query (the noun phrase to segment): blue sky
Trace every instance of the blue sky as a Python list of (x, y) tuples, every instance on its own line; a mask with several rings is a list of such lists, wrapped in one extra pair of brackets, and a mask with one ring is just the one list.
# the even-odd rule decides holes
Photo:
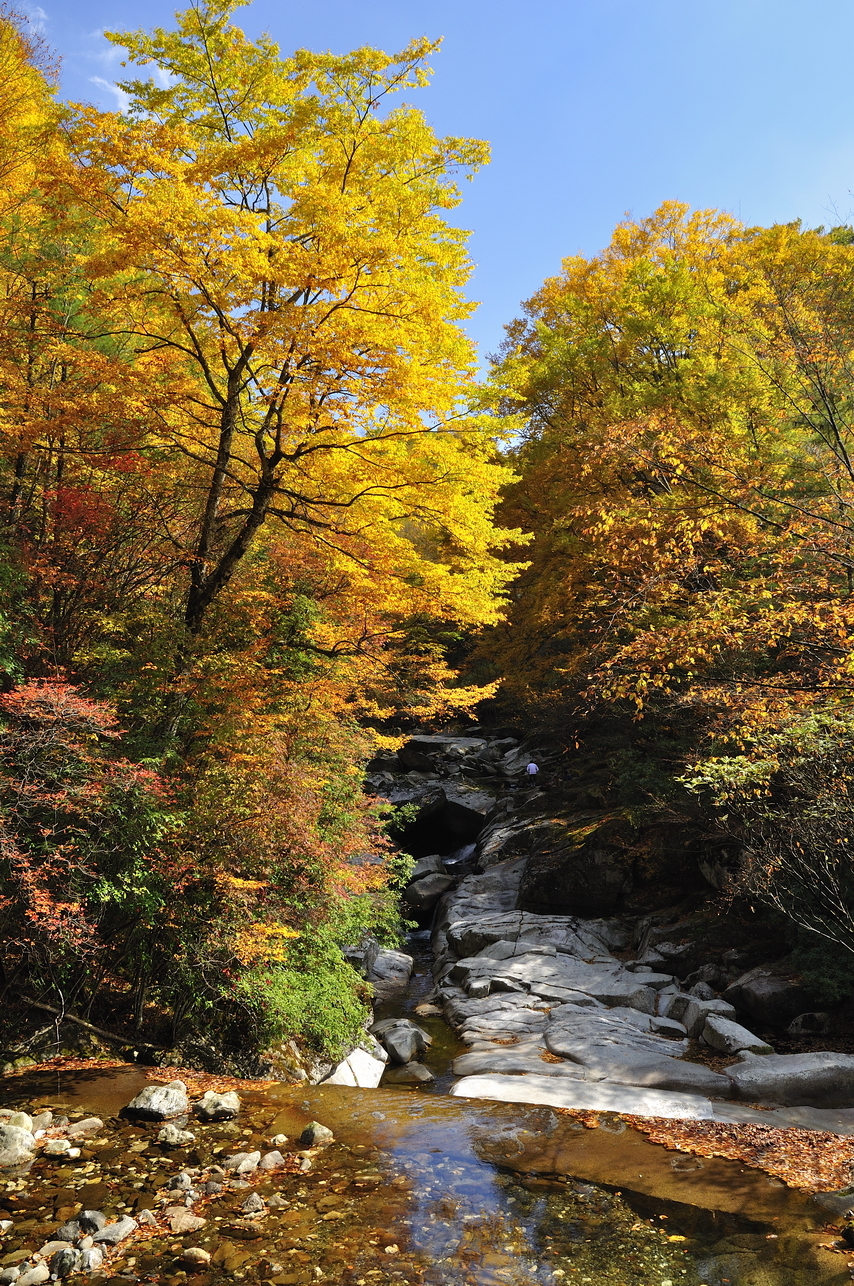
[[(414, 98), (438, 132), (487, 138), (493, 146), (493, 163), (469, 185), (457, 221), (473, 231), (471, 254), (477, 265), (469, 293), (483, 302), (468, 327), (484, 354), (497, 348), (504, 325), (566, 255), (596, 253), (624, 213), (643, 218), (665, 198), (724, 208), (750, 224), (802, 219), (809, 225), (854, 221), (854, 4), (849, 0), (678, 0), (310, 0), (256, 0), (234, 18), (251, 35), (267, 29), (286, 53), (298, 46), (340, 52), (366, 44), (397, 50), (415, 36), (445, 37), (431, 88)], [(176, 3), (157, 0), (44, 0), (27, 8), (63, 61), (62, 95), (114, 109), (120, 54), (102, 38), (102, 30), (170, 25)]]

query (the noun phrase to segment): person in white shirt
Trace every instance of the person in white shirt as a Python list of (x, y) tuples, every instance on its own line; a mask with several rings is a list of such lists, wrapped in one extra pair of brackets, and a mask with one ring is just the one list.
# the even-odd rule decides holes
[(525, 773), (532, 779), (535, 778), (539, 771), (538, 765), (532, 761), (526, 765)]

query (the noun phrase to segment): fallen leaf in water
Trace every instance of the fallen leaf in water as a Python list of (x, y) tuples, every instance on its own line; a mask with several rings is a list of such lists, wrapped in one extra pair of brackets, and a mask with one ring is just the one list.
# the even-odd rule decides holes
[[(763, 1125), (702, 1120), (676, 1120), (626, 1115), (621, 1118), (652, 1141), (669, 1149), (709, 1157), (715, 1156), (738, 1161), (778, 1178), (789, 1187), (804, 1191), (836, 1191), (848, 1187), (854, 1180), (854, 1137), (798, 1128), (781, 1129)], [(569, 1116), (589, 1126), (593, 1113), (557, 1108), (560, 1114)]]

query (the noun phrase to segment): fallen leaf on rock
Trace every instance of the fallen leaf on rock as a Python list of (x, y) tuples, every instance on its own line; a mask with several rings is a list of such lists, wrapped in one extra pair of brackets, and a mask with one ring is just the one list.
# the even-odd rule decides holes
[(583, 1109), (571, 1109), (557, 1108), (556, 1110), (559, 1115), (565, 1115), (575, 1120), (586, 1127), (591, 1129), (599, 1127), (600, 1121), (599, 1116), (596, 1112)]

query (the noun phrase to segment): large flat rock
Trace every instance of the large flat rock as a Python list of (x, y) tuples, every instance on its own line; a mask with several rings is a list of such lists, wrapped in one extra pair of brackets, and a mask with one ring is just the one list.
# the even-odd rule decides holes
[(727, 1099), (732, 1092), (731, 1083), (727, 1077), (703, 1065), (669, 1057), (643, 1057), (631, 1056), (623, 1058), (612, 1056), (587, 1059), (584, 1064), (589, 1080), (596, 1078), (610, 1082)]
[(688, 1040), (678, 1041), (642, 1031), (632, 1023), (614, 1017), (607, 1011), (580, 1010), (572, 1006), (563, 1006), (553, 1012), (545, 1033), (546, 1044), (552, 1053), (589, 1066), (615, 1059), (624, 1062), (668, 1058), (687, 1052)]
[(510, 1046), (493, 1045), (490, 1049), (479, 1043), (477, 1048), (456, 1058), (453, 1063), (453, 1074), (461, 1077), (488, 1074), (569, 1076), (577, 1080), (587, 1079), (587, 1070), (580, 1065), (563, 1060), (559, 1062), (545, 1061), (542, 1056), (547, 1052), (544, 1046), (532, 1048), (528, 1045)]
[(510, 1013), (523, 1012), (530, 1015), (536, 1012), (545, 1020), (545, 1009), (535, 1010), (536, 999), (526, 994), (492, 994), (482, 998), (469, 997), (464, 993), (454, 988), (454, 994), (445, 997), (444, 1015), (447, 1021), (456, 1028), (462, 1027), (471, 1019), (494, 1015), (496, 1018)]
[(819, 1108), (854, 1108), (854, 1056), (828, 1051), (792, 1055), (756, 1055), (726, 1069), (734, 1087), (734, 1096), (744, 1101)]
[(464, 1077), (450, 1089), (451, 1096), (521, 1103), (540, 1104), (571, 1109), (609, 1112), (675, 1119), (714, 1119), (714, 1107), (710, 1100), (702, 1096), (667, 1092), (639, 1087), (577, 1081), (567, 1077), (542, 1075), (517, 1076), (495, 1074)]
[(460, 1033), (461, 1040), (469, 1045), (488, 1040), (494, 1041), (516, 1039), (542, 1033), (546, 1026), (545, 1016), (538, 1018), (534, 1016), (527, 1018), (521, 1015), (509, 1016), (501, 1022), (471, 1019)]
[(453, 965), (450, 972), (451, 980), (470, 992), (488, 981), (490, 990), (525, 990), (549, 1001), (570, 1000), (568, 992), (580, 992), (608, 1006), (628, 1006), (650, 1015), (655, 1012), (656, 993), (654, 989), (637, 980), (637, 976), (614, 965), (592, 964), (563, 955), (548, 956), (529, 950), (501, 961), (482, 954), (462, 958)]

